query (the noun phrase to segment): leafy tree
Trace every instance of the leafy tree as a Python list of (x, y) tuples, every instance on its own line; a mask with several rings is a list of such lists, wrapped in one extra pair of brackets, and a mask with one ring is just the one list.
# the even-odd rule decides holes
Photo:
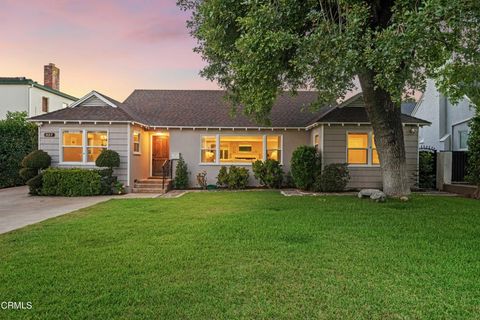
[(0, 188), (5, 187), (9, 187), (24, 184), (26, 180), (20, 176), (19, 172), (21, 168), (21, 163), (23, 158), (32, 151), (37, 149), (38, 136), (37, 131), (37, 126), (26, 121), (27, 116), (26, 112), (8, 112), (5, 120), (0, 120)]
[(358, 78), (367, 112), (373, 128), (382, 168), (384, 193), (393, 196), (400, 196), (410, 193), (401, 120), (400, 101), (415, 90), (424, 89), (427, 78), (446, 81), (455, 72), (445, 66), (447, 62), (452, 62), (456, 72), (462, 74), (471, 63), (479, 49), (480, 19), (480, 2), (476, 0), (451, 1), (437, 0), (310, 0), (248, 1), (226, 0), (207, 1), (197, 0), (178, 0), (182, 8), (193, 11), (189, 24), (192, 34), (199, 41), (196, 49), (208, 63), (201, 74), (208, 79), (217, 81), (219, 85), (226, 89), (233, 106), (244, 105), (243, 112), (259, 122), (267, 122), (269, 113), (277, 95), (283, 90), (289, 90), (293, 93), (301, 89), (314, 89), (318, 91), (318, 98), (312, 108), (332, 103), (344, 97), (354, 86), (353, 79)]

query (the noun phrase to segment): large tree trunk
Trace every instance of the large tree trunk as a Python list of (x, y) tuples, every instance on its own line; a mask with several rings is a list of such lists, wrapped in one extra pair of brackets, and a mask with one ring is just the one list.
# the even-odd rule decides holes
[(379, 156), (381, 166), (383, 182), (383, 190), (386, 195), (394, 197), (400, 197), (410, 194), (409, 178), (407, 170), (403, 129), (401, 121), (401, 108), (393, 102), (390, 95), (385, 91), (379, 88), (375, 88), (374, 79), (375, 74), (371, 70), (367, 70), (358, 75), (362, 89), (365, 107), (371, 123), (375, 137), (375, 142)]

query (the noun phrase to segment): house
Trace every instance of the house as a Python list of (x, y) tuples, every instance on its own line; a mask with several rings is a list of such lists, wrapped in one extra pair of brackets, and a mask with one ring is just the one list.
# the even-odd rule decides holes
[(0, 119), (5, 119), (7, 112), (27, 112), (28, 116), (31, 117), (58, 110), (66, 107), (79, 99), (60, 91), (60, 71), (53, 63), (44, 66), (44, 84), (42, 85), (30, 79), (23, 77), (0, 77)]
[(432, 125), (420, 128), (419, 135), (419, 145), (432, 147), (438, 151), (468, 151), (467, 141), (469, 132), (469, 122), (474, 116), (475, 110), (471, 105), (470, 101), (466, 98), (454, 105), (444, 96), (438, 91), (433, 80), (428, 80), (426, 89), (412, 113), (412, 116), (427, 120)]
[[(168, 175), (170, 162), (174, 168), (176, 159), (181, 155), (186, 162), (190, 173), (190, 186), (195, 187), (195, 175), (205, 169), (209, 183), (214, 185), (220, 167), (232, 165), (245, 167), (251, 170), (251, 163), (256, 160), (273, 159), (280, 161), (287, 173), (290, 169), (290, 162), (293, 151), (300, 145), (315, 145), (322, 155), (323, 165), (334, 163), (348, 163), (351, 177), (348, 188), (382, 187), (381, 169), (373, 140), (373, 133), (363, 103), (362, 95), (358, 94), (338, 105), (325, 107), (313, 113), (303, 109), (316, 99), (316, 92), (300, 92), (293, 97), (285, 93), (279, 96), (273, 107), (270, 118), (271, 124), (267, 126), (257, 125), (241, 114), (241, 109), (235, 117), (230, 117), (230, 108), (224, 97), (224, 91), (194, 90), (136, 90), (122, 103), (95, 91), (88, 94), (67, 108), (31, 118), (39, 127), (39, 147), (50, 154), (54, 166), (93, 168), (95, 159), (104, 147), (116, 150), (121, 156), (121, 166), (115, 172), (128, 190), (139, 191), (153, 189), (154, 180), (148, 178)], [(429, 123), (411, 116), (402, 115), (406, 147), (407, 162), (413, 185), (416, 181), (418, 165), (418, 128)], [(251, 173), (251, 185), (257, 184)]]

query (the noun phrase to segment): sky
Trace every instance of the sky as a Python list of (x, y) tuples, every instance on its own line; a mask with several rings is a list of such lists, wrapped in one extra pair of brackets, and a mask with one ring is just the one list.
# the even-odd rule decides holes
[(30, 0), (26, 1), (12, 0), (0, 0), (0, 76), (7, 77), (24, 76), (43, 84), (43, 65), (54, 62), (60, 69), (60, 90), (80, 98), (93, 89), (122, 101), (135, 89), (218, 89), (217, 85), (199, 76), (204, 63), (199, 55), (193, 52), (196, 42), (188, 33), (186, 22), (189, 15), (178, 8), (175, 0), (146, 0), (142, 1), (124, 0)]

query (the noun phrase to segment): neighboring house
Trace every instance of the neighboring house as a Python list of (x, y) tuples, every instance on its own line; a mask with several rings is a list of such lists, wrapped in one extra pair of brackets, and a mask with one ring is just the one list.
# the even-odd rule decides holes
[(33, 80), (22, 77), (0, 77), (0, 119), (5, 119), (7, 112), (17, 112), (15, 111), (27, 112), (28, 116), (31, 117), (58, 110), (66, 107), (77, 100), (77, 98), (59, 91), (60, 87), (60, 70), (54, 64), (44, 65), (44, 85), (39, 84)]
[[(162, 165), (175, 159), (181, 155), (187, 163), (190, 174), (190, 185), (194, 188), (196, 174), (205, 170), (209, 184), (214, 184), (220, 167), (234, 165), (250, 169), (251, 185), (257, 184), (251, 171), (251, 163), (256, 160), (274, 159), (282, 162), (285, 172), (289, 172), (292, 153), (299, 145), (315, 145), (321, 154), (323, 165), (334, 163), (348, 163), (351, 179), (348, 188), (382, 187), (381, 169), (373, 140), (373, 134), (363, 103), (362, 95), (358, 94), (339, 105), (326, 107), (314, 113), (302, 110), (316, 99), (316, 92), (300, 92), (293, 97), (285, 93), (279, 97), (273, 107), (270, 118), (271, 124), (267, 126), (257, 125), (242, 115), (240, 108), (236, 117), (230, 117), (230, 108), (225, 100), (223, 91), (169, 90), (136, 90), (122, 103), (93, 91), (68, 108), (34, 117), (30, 120), (39, 123), (40, 148), (51, 154), (53, 166), (94, 168), (94, 161), (103, 148), (109, 148), (120, 153), (121, 165), (115, 172), (128, 190), (139, 191), (145, 178), (162, 176)], [(414, 185), (418, 164), (418, 128), (429, 123), (407, 115), (402, 115), (406, 148), (407, 165)]]
[(426, 89), (411, 115), (431, 122), (430, 126), (420, 128), (419, 141), (420, 145), (432, 147), (439, 151), (468, 151), (467, 141), (469, 132), (469, 122), (474, 116), (475, 111), (467, 97), (454, 106), (450, 101), (438, 91), (433, 80), (428, 80)]

